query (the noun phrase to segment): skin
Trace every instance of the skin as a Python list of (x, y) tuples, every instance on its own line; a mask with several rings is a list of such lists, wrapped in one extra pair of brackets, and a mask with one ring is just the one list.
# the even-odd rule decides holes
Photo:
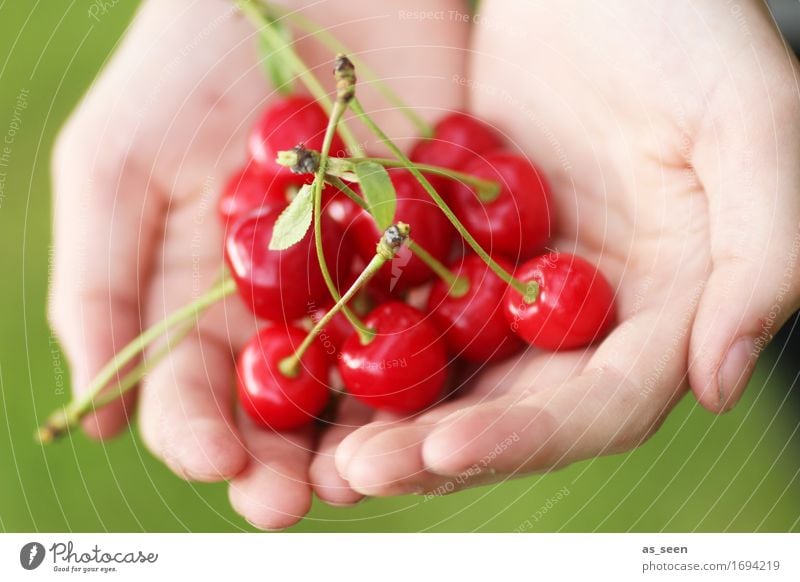
[[(384, 496), (432, 490), (470, 468), (471, 486), (630, 449), (644, 442), (689, 387), (705, 408), (720, 413), (737, 404), (760, 348), (800, 303), (800, 275), (795, 267), (800, 221), (800, 104), (797, 67), (760, 2), (698, 3), (659, 1), (636, 7), (624, 2), (482, 2), (477, 25), (448, 17), (448, 10), (466, 11), (461, 2), (404, 2), (404, 10), (444, 11), (442, 18), (402, 18), (391, 2), (337, 3), (337, 11), (325, 11), (325, 2), (307, 11), (359, 53), (428, 119), (464, 106), (502, 131), (514, 148), (532, 157), (552, 184), (559, 224), (554, 247), (594, 260), (616, 288), (620, 325), (601, 344), (583, 352), (525, 353), (518, 359), (485, 369), (457, 398), (411, 420), (373, 413), (345, 398), (335, 426), (316, 436), (310, 430), (281, 435), (258, 430), (230, 406), (234, 353), (256, 329), (253, 319), (234, 297), (214, 309), (138, 389), (139, 420), (143, 442), (181, 477), (202, 481), (229, 480), (231, 503), (251, 523), (266, 530), (287, 527), (306, 514), (313, 492), (330, 504), (352, 504), (365, 495)], [(145, 3), (125, 40), (62, 133), (54, 156), (56, 269), (50, 315), (72, 364), (75, 391), (79, 394), (95, 371), (132, 337), (212, 284), (220, 263), (221, 236), (210, 208), (223, 179), (242, 161), (246, 131), (271, 95), (254, 61), (252, 27), (237, 17), (221, 19), (201, 43), (197, 33), (228, 9), (222, 1)], [(132, 397), (87, 419), (83, 426), (91, 436), (107, 437), (119, 432), (132, 412)], [(405, 147), (414, 131), (396, 113), (376, 112), (379, 123)], [(298, 49), (323, 77), (329, 71), (330, 55), (302, 40)], [(368, 109), (385, 107), (367, 86), (359, 92)], [(188, 50), (179, 66), (165, 72), (165, 64)], [(728, 351), (736, 362), (723, 366)]]

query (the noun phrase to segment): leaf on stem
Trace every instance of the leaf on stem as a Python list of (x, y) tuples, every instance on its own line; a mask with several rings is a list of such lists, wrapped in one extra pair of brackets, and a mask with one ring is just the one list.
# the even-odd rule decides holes
[(268, 37), (262, 34), (259, 38), (258, 47), (264, 72), (276, 90), (286, 97), (294, 92), (294, 83), (295, 77), (292, 73), (292, 69), (286, 61), (285, 56), (285, 47), (289, 45), (292, 40), (290, 31), (282, 22), (270, 18), (269, 25), (283, 41), (283, 45), (279, 47), (273, 47)]
[(396, 207), (396, 192), (386, 169), (380, 164), (368, 161), (355, 164), (355, 171), (364, 197), (371, 213), (375, 220), (380, 231), (385, 230), (394, 223)]
[(284, 250), (299, 242), (303, 239), (312, 223), (313, 205), (313, 189), (311, 184), (305, 184), (300, 189), (290, 203), (277, 218), (269, 245), (269, 249), (277, 251)]

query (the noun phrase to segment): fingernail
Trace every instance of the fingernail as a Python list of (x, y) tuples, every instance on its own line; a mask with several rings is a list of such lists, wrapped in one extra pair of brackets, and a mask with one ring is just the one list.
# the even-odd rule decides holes
[(755, 349), (755, 340), (749, 336), (744, 336), (735, 341), (728, 350), (717, 374), (718, 394), (720, 407), (724, 411), (729, 411), (737, 404), (750, 378), (757, 359), (757, 353)]

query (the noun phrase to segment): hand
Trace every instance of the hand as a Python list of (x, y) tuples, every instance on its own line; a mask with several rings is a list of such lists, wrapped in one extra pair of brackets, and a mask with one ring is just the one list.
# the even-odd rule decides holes
[(800, 275), (797, 257), (800, 240), (800, 106), (797, 63), (785, 47), (764, 6), (758, 2), (692, 4), (667, 0), (635, 6), (624, 2), (512, 2), (484, 0), (476, 27), (469, 75), (457, 81), (468, 87), (473, 112), (507, 132), (508, 138), (540, 165), (552, 183), (559, 222), (555, 247), (593, 259), (616, 285), (620, 324), (603, 343), (586, 353), (527, 353), (519, 359), (485, 371), (461, 397), (414, 420), (370, 424), (349, 435), (337, 449), (336, 466), (355, 490), (367, 495), (392, 495), (415, 492), (446, 492), (634, 448), (648, 437), (690, 386), (701, 404), (715, 413), (731, 409), (741, 396), (759, 353), (773, 333), (800, 304)]
[[(143, 6), (124, 42), (61, 134), (54, 157), (56, 267), (50, 307), (51, 320), (70, 359), (74, 391), (79, 394), (102, 365), (137, 334), (210, 288), (220, 272), (222, 240), (213, 209), (220, 186), (233, 169), (244, 162), (246, 133), (271, 95), (256, 61), (254, 29), (227, 0), (200, 0), (192, 2), (148, 2)], [(253, 318), (235, 298), (209, 311), (199, 325), (144, 381), (138, 392), (141, 437), (150, 450), (182, 478), (203, 481), (229, 480), (232, 505), (255, 526), (270, 529), (286, 527), (305, 515), (312, 499), (311, 469), (319, 496), (337, 503), (359, 499), (336, 474), (331, 451), (350, 429), (341, 426), (322, 438), (319, 459), (310, 467), (316, 438), (311, 429), (287, 435), (258, 429), (232, 409), (233, 355), (257, 328)], [(434, 20), (396, 27), (397, 10), (381, 2), (316, 4), (309, 16), (329, 27), (356, 52), (369, 50), (366, 61), (430, 118), (439, 111), (462, 107), (462, 89), (448, 81), (454, 71), (464, 72), (465, 53), (452, 48), (466, 46), (466, 27)], [(132, 411), (133, 396), (86, 419), (84, 428), (93, 437), (110, 437), (121, 429)], [(331, 53), (310, 41), (299, 42), (300, 53), (323, 79), (330, 69)], [(396, 112), (375, 113), (381, 124), (396, 137), (411, 136), (413, 131)], [(344, 404), (340, 424), (349, 425), (369, 418), (351, 404)], [(381, 102), (367, 86), (361, 97), (368, 108)], [(408, 10), (431, 10), (431, 3), (420, 0), (405, 4)], [(460, 9), (460, 2), (447, 0), (437, 10)]]

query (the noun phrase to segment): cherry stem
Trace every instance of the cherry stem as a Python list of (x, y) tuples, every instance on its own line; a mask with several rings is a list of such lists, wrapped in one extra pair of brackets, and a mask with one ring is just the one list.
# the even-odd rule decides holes
[[(299, 368), (302, 357), (319, 334), (332, 319), (383, 266), (387, 261), (392, 259), (398, 250), (407, 240), (410, 229), (407, 224), (401, 222), (389, 227), (379, 241), (376, 249), (376, 253), (348, 290), (338, 300), (315, 324), (293, 354), (280, 361), (278, 365), (279, 370), (285, 377), (296, 377), (299, 372)], [(370, 338), (360, 337), (362, 344), (366, 345), (373, 339), (374, 333), (370, 332)]]
[[(236, 283), (232, 280), (224, 279), (202, 296), (179, 309), (166, 318), (150, 327), (129, 343), (105, 365), (90, 383), (85, 393), (79, 398), (54, 412), (37, 432), (37, 439), (43, 443), (50, 442), (66, 432), (84, 416), (97, 407), (95, 401), (99, 394), (118, 374), (121, 369), (130, 362), (148, 346), (177, 324), (191, 320), (194, 326), (198, 317), (207, 309), (225, 297), (236, 291)], [(142, 369), (136, 368), (122, 379), (120, 385), (132, 382), (133, 374), (138, 371), (141, 377)], [(103, 406), (109, 402), (104, 399)]]
[(327, 173), (324, 180), (345, 194), (350, 199), (358, 205), (365, 211), (369, 212), (369, 208), (365, 200), (354, 191), (348, 184), (338, 177)]
[(404, 165), (423, 187), (474, 251), (492, 270), (498, 277), (521, 294), (525, 303), (534, 303), (538, 295), (538, 284), (534, 281), (526, 283), (519, 280), (509, 273), (490, 256), (473, 237), (426, 178), (370, 117), (363, 108), (358, 99), (354, 97), (350, 104), (352, 110), (379, 139)]
[[(446, 283), (450, 286), (450, 295), (456, 297), (460, 297), (466, 294), (469, 290), (469, 283), (465, 278), (457, 276), (442, 263), (432, 255), (417, 242), (409, 238), (405, 245), (418, 257), (438, 276)], [(344, 193), (349, 198), (357, 204), (365, 211), (369, 213), (369, 208), (366, 201), (339, 177), (328, 174), (326, 177), (327, 182)]]
[[(320, 82), (290, 44), (286, 43), (279, 33), (273, 28), (271, 19), (264, 11), (264, 7), (254, 0), (235, 0), (242, 12), (258, 27), (259, 33), (275, 52), (280, 50), (288, 65), (292, 69), (311, 94), (323, 108), (329, 116), (332, 112), (334, 104)], [(364, 154), (363, 149), (346, 123), (342, 122), (340, 129), (341, 136), (352, 156), (361, 158)]]
[[(347, 58), (343, 56), (337, 56), (335, 73), (337, 80), (337, 97), (330, 115), (319, 158), (319, 163), (313, 184), (313, 220), (316, 254), (325, 283), (334, 301), (338, 302), (341, 298), (337, 287), (330, 274), (324, 254), (321, 221), (322, 206), (321, 201), (325, 175), (329, 157), (330, 148), (338, 125), (352, 95), (355, 78), (341, 80), (340, 67), (347, 67)], [(363, 341), (367, 341), (373, 336), (351, 309), (344, 305), (343, 311), (348, 320), (353, 326)]]
[[(455, 181), (462, 182), (474, 187), (479, 200), (484, 203), (489, 203), (495, 200), (500, 193), (501, 187), (498, 182), (477, 177), (473, 175), (440, 166), (411, 162), (407, 165), (400, 160), (384, 158), (361, 157), (363, 158), (331, 158), (326, 168), (327, 177), (332, 176), (339, 178), (345, 177), (353, 182), (357, 180), (354, 168), (358, 163), (373, 162), (389, 168), (414, 168), (422, 172), (439, 175)], [(276, 160), (278, 164), (289, 168), (296, 172), (303, 172), (302, 156), (313, 156), (318, 153), (312, 150), (295, 148), (278, 152)]]
[(449, 285), (450, 289), (449, 294), (455, 297), (463, 297), (469, 290), (469, 281), (463, 277), (457, 276), (442, 263), (414, 241), (410, 239), (407, 243), (407, 247), (427, 265), (440, 278)]
[(417, 129), (422, 137), (429, 138), (433, 136), (434, 131), (432, 126), (418, 114), (386, 83), (369, 67), (360, 59), (352, 55), (350, 50), (330, 32), (324, 29), (317, 23), (299, 12), (286, 9), (271, 2), (262, 2), (266, 9), (274, 15), (286, 18), (300, 29), (311, 35), (334, 54), (341, 53), (348, 54), (359, 72), (359, 74), (364, 76), (386, 100), (402, 113)]
[(364, 158), (354, 159), (349, 160), (355, 164), (360, 162), (369, 161), (377, 163), (385, 167), (394, 168), (414, 168), (425, 173), (443, 176), (449, 179), (465, 183), (475, 188), (477, 196), (481, 202), (489, 203), (495, 200), (499, 195), (501, 188), (500, 184), (496, 181), (483, 179), (470, 174), (439, 166), (410, 162), (410, 166), (400, 160), (384, 158)]

